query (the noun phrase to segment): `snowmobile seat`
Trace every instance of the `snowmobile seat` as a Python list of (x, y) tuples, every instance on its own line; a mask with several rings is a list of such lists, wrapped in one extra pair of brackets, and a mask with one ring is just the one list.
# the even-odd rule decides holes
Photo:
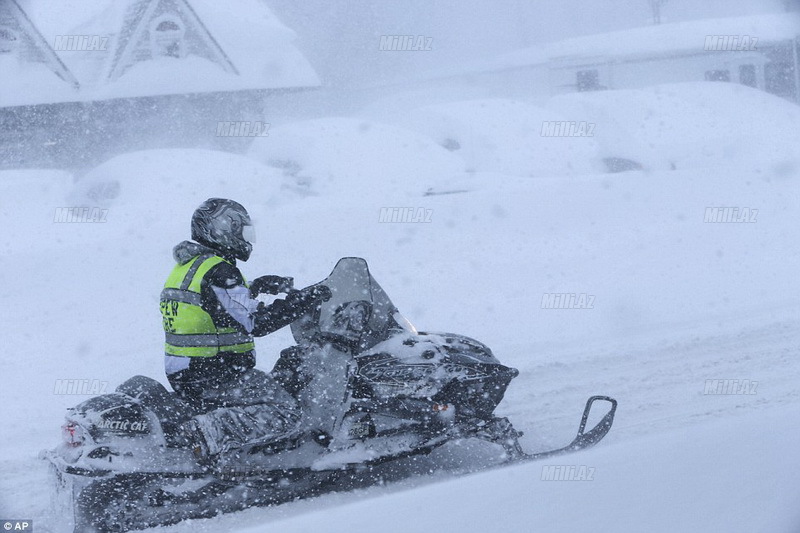
[(181, 425), (196, 414), (189, 404), (180, 400), (174, 393), (170, 393), (161, 383), (149, 377), (138, 375), (125, 381), (117, 387), (116, 392), (127, 395), (140, 401), (146, 407), (154, 412), (160, 421), (167, 441), (176, 443), (180, 441), (179, 429)]

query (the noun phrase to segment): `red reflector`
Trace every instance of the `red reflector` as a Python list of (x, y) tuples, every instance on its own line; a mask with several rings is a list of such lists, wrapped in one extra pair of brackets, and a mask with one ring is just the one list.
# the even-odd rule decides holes
[(75, 447), (82, 445), (84, 440), (83, 428), (79, 425), (73, 422), (69, 422), (62, 426), (62, 438), (67, 445)]

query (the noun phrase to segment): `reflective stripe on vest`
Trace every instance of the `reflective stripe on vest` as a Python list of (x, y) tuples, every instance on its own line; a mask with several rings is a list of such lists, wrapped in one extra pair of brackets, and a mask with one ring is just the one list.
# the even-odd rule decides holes
[(212, 357), (221, 352), (244, 353), (255, 349), (252, 335), (228, 327), (217, 327), (209, 313), (201, 306), (202, 302), (201, 291), (203, 278), (213, 267), (225, 260), (210, 253), (199, 256), (188, 262), (175, 267), (169, 277), (161, 294), (161, 308), (165, 333), (165, 351), (166, 355), (193, 357)]
[(252, 340), (251, 336), (245, 333), (236, 332), (232, 333), (191, 334), (178, 334), (166, 332), (166, 342), (175, 346), (184, 347), (206, 347), (222, 345), (230, 345), (243, 344)]

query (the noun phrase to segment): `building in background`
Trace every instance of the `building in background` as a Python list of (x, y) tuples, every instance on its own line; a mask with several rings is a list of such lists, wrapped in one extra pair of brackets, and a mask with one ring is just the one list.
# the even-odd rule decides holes
[(800, 15), (793, 13), (775, 14), (719, 19), (694, 20), (581, 37), (518, 50), (449, 74), (439, 78), (468, 79), (473, 84), (502, 90), (508, 96), (525, 96), (541, 100), (566, 92), (614, 89), (634, 89), (665, 83), (701, 81), (726, 81), (751, 86), (800, 103), (800, 66), (798, 59), (800, 48)]
[(76, 78), (54, 51), (27, 14), (16, 0), (6, 0), (0, 4), (0, 70), (3, 74), (0, 84), (0, 94), (8, 95), (18, 91), (24, 91), (31, 86), (39, 86), (41, 90), (54, 95), (60, 92), (73, 95), (79, 84)]
[[(79, 9), (24, 0), (7, 0), (0, 11), (0, 49), (17, 56), (14, 85), (0, 82), (0, 166), (52, 165), (77, 169), (125, 150), (201, 146), (243, 150), (251, 139), (237, 127), (235, 136), (221, 135), (220, 124), (268, 123), (269, 108), (290, 93), (317, 87), (321, 82), (312, 66), (294, 44), (295, 33), (281, 23), (261, 0), (237, 0), (235, 7), (213, 0), (101, 0), (86, 3)], [(42, 83), (40, 69), (47, 67), (49, 76), (60, 83)]]

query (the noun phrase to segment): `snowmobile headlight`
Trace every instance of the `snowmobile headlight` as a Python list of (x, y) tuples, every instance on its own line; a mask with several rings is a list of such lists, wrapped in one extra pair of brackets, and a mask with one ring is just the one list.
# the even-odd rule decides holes
[(76, 447), (82, 445), (86, 439), (86, 431), (81, 425), (70, 421), (62, 426), (62, 437), (65, 443), (69, 446)]

